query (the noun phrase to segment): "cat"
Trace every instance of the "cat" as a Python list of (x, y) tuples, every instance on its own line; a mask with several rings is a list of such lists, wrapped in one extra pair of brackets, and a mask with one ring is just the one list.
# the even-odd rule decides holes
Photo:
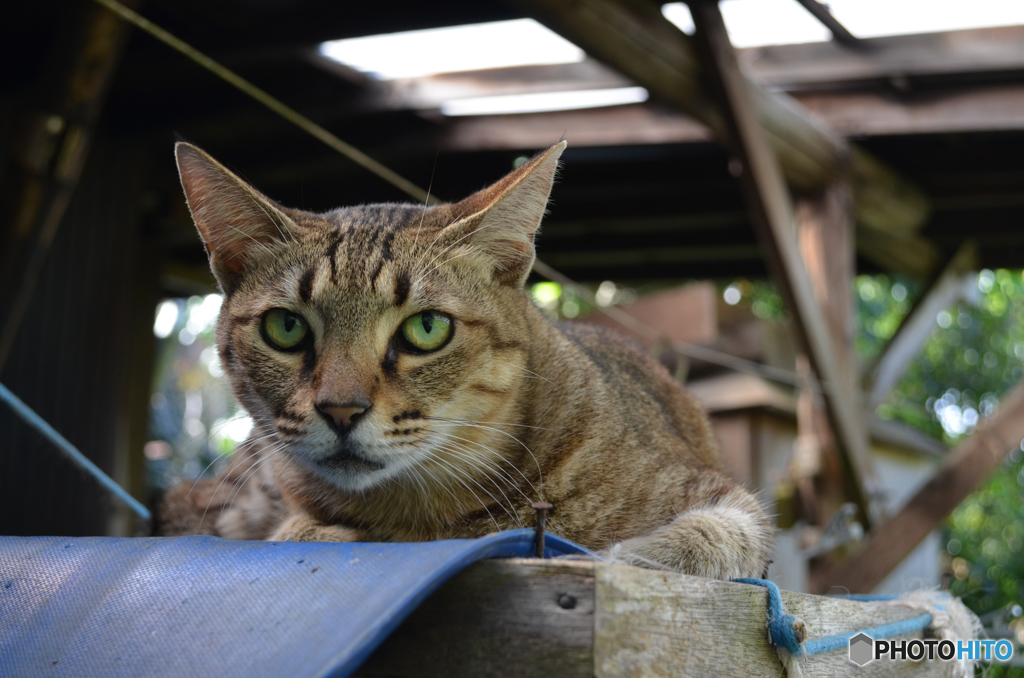
[(553, 503), (548, 530), (622, 562), (715, 578), (764, 576), (774, 531), (758, 500), (724, 473), (706, 416), (697, 402), (658, 364), (615, 333), (582, 324), (553, 324), (534, 306), (524, 287), (535, 257), (534, 242), (556, 175), (564, 140), (460, 203), (435, 205), (381, 204), (336, 209), (321, 215), (284, 207), (265, 197), (195, 146), (178, 142), (175, 153), (186, 199), (225, 298), (215, 332), (221, 363), (237, 398), (254, 420), (253, 431), (221, 478), (173, 488), (163, 507), (163, 534), (203, 532), (236, 538), (315, 541), (414, 541), (473, 537), (534, 524), (533, 501)]

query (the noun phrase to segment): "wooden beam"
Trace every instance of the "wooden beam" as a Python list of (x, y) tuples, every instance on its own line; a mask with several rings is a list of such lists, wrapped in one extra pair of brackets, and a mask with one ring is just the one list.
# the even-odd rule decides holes
[[(649, 90), (652, 96), (690, 115), (710, 127), (718, 139), (729, 139), (724, 112), (705, 97), (701, 74), (691, 40), (661, 14), (658, 5), (636, 0), (517, 0), (543, 23)], [(851, 174), (857, 201), (857, 222), (876, 228), (912, 233), (922, 225), (929, 211), (927, 199), (911, 184), (861, 150), (847, 145), (845, 141), (807, 116), (791, 98), (753, 86), (744, 78), (756, 115), (771, 148), (775, 151), (789, 184), (798, 189), (813, 192), (835, 179)]]
[(993, 131), (1014, 131), (1024, 128), (1024, 88), (1019, 85), (965, 86), (959, 83), (948, 88), (929, 90), (926, 96), (902, 96), (872, 92), (800, 92), (793, 95), (798, 102), (825, 122), (838, 133), (849, 136), (871, 136), (913, 134), (933, 134)]
[(710, 130), (703, 124), (672, 110), (646, 104), (631, 105), (575, 111), (530, 114), (452, 118), (445, 120), (440, 143), (444, 150), (469, 151), (504, 149), (530, 149), (543, 147), (551, 141), (565, 135), (573, 147), (709, 142), (713, 140)]
[[(622, 311), (653, 329), (668, 340), (703, 345), (712, 344), (718, 337), (718, 316), (717, 312), (718, 294), (713, 283), (705, 281), (686, 285), (644, 297), (630, 304), (617, 307)], [(580, 319), (579, 322), (604, 326), (626, 335), (644, 346), (651, 346), (650, 337), (633, 332), (605, 314), (594, 313)]]
[(756, 245), (752, 244), (635, 248), (607, 250), (591, 250), (568, 252), (544, 252), (544, 261), (555, 268), (580, 268), (601, 267), (610, 268), (665, 264), (676, 264), (681, 265), (691, 263), (746, 261), (758, 261), (761, 255)]
[(853, 280), (855, 273), (854, 226), (852, 222), (852, 194), (848, 183), (836, 182), (829, 185), (819, 195), (801, 197), (796, 204), (797, 238), (801, 256), (813, 288), (814, 295), (822, 311), (836, 352), (837, 366), (842, 376), (842, 389), (852, 389), (854, 383), (853, 346), (855, 327), (855, 313), (853, 303)]
[[(1024, 130), (1024, 87), (1017, 85), (961, 88), (929, 93), (927, 98), (898, 98), (872, 92), (800, 92), (792, 95), (795, 100), (832, 129), (845, 136), (874, 136)], [(707, 126), (684, 114), (648, 103), (606, 108), (517, 115), (477, 116), (445, 119), (441, 143), (443, 149), (463, 151), (538, 148), (565, 134), (574, 147), (706, 142), (714, 138)], [(874, 223), (885, 216), (879, 215), (867, 223)]]
[(7, 359), (52, 243), (79, 179), (91, 144), (91, 138), (129, 30), (118, 18), (103, 8), (91, 4), (74, 8), (68, 13), (48, 60), (34, 106), (16, 137), (19, 145), (13, 157), (14, 164), (4, 182), (13, 188), (5, 197), (2, 239), (4, 255), (0, 261), (0, 300), (5, 301), (0, 332), (0, 370)]
[(957, 76), (1015, 72), (1024, 70), (1024, 27), (1020, 26), (1000, 27), (862, 39), (865, 49), (852, 51), (834, 43), (826, 42), (756, 47), (739, 50), (740, 61), (758, 81), (789, 90), (807, 90), (817, 86), (847, 83), (884, 82), (896, 77), (905, 79), (926, 76), (933, 80), (946, 75)]
[(857, 234), (857, 250), (859, 255), (872, 262), (886, 271), (908, 275), (921, 283), (932, 278), (941, 260), (938, 248), (933, 241), (916, 234), (904, 234), (859, 227)]
[(706, 69), (714, 76), (734, 149), (742, 162), (741, 182), (749, 211), (770, 271), (793, 316), (796, 331), (811, 360), (815, 372), (822, 381), (830, 421), (845, 465), (853, 496), (869, 526), (880, 519), (872, 500), (875, 478), (867, 452), (867, 439), (859, 405), (844, 384), (836, 347), (804, 264), (799, 247), (790, 197), (777, 161), (765, 139), (750, 96), (749, 84), (740, 72), (717, 3), (713, 0), (703, 0), (689, 5), (697, 30), (697, 43), (705, 57)]
[(952, 451), (938, 471), (897, 514), (871, 534), (866, 544), (856, 555), (835, 567), (821, 571), (812, 571), (811, 590), (822, 594), (836, 586), (854, 593), (866, 593), (871, 591), (967, 497), (992, 474), (1010, 451), (1019, 445), (1024, 435), (1024, 383), (1020, 383), (1001, 400), (997, 414), (990, 419), (981, 421), (974, 433)]
[(967, 241), (951, 259), (932, 283), (925, 290), (874, 363), (868, 366), (869, 371), (866, 381), (870, 389), (868, 409), (872, 411), (887, 398), (892, 389), (899, 383), (911, 363), (921, 351), (935, 325), (937, 314), (962, 299), (975, 282), (974, 272), (978, 261), (978, 250), (974, 241)]

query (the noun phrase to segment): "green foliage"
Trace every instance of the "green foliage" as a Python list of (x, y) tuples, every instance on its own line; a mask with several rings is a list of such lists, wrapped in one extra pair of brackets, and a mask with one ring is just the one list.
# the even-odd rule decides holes
[(869, 359), (875, 358), (894, 334), (911, 308), (909, 299), (917, 295), (917, 286), (908, 280), (898, 279), (891, 279), (886, 276), (858, 276), (854, 282), (854, 291), (857, 308), (858, 326), (855, 338), (855, 349), (862, 358)]
[[(989, 615), (1002, 625), (1007, 623), (1019, 643), (1024, 640), (1024, 619), (1021, 608), (1024, 595), (1024, 517), (1022, 513), (1024, 490), (1024, 452), (1018, 447), (1010, 456), (984, 488), (972, 495), (955, 510), (947, 524), (948, 538), (946, 549), (951, 557), (950, 568), (954, 576), (950, 589), (953, 594), (960, 596), (969, 607), (980, 615)], [(1024, 670), (1006, 671), (1006, 667), (999, 667), (988, 676), (1024, 676)]]
[[(900, 420), (953, 445), (972, 433), (980, 417), (996, 413), (999, 397), (1020, 380), (1024, 371), (1024, 280), (1020, 271), (985, 271), (977, 277), (977, 298), (941, 312), (925, 346), (887, 402), (878, 407), (879, 416)], [(1001, 624), (1008, 624), (1018, 643), (1024, 642), (1024, 618), (1020, 617), (1024, 599), (1024, 452), (1017, 447), (985, 486), (965, 500), (947, 521), (947, 553), (954, 578), (950, 589), (977, 613)], [(910, 308), (905, 298), (917, 292), (908, 282), (880, 276), (860, 276), (855, 283), (859, 317), (856, 347), (862, 357), (870, 359), (881, 350)], [(1024, 669), (992, 665), (987, 676), (1024, 676)]]
[(222, 302), (218, 294), (208, 296), (165, 300), (159, 305), (154, 330), (157, 340), (157, 363), (150, 406), (150, 442), (146, 445), (147, 479), (150, 488), (167, 488), (182, 479), (192, 480), (215, 473), (218, 461), (227, 458), (237, 443), (246, 437), (251, 423), (235, 402), (221, 369), (214, 344), (214, 326)]
[(739, 279), (729, 284), (723, 291), (723, 298), (728, 304), (750, 309), (753, 314), (759, 318), (775, 322), (783, 322), (786, 318), (785, 308), (782, 298), (775, 290), (774, 285), (767, 281), (751, 281), (744, 279)]

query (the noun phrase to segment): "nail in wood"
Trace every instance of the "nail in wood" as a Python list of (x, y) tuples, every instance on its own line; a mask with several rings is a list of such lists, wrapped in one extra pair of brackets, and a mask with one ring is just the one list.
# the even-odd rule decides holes
[(536, 512), (536, 519), (535, 554), (537, 558), (543, 558), (545, 546), (545, 529), (547, 514), (554, 507), (551, 503), (540, 501), (542, 502), (534, 502), (532, 506)]

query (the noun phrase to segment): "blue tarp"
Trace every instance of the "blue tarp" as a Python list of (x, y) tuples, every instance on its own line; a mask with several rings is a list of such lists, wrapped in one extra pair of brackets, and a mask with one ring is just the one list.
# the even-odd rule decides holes
[[(0, 537), (0, 677), (68, 676), (108, 677), (121, 676), (346, 676), (353, 672), (402, 620), (445, 580), (480, 558), (533, 556), (535, 531), (527, 528), (478, 539), (409, 543), (301, 543), (241, 542), (209, 537), (119, 539), (113, 538)], [(548, 534), (545, 556), (586, 553), (571, 543)]]

